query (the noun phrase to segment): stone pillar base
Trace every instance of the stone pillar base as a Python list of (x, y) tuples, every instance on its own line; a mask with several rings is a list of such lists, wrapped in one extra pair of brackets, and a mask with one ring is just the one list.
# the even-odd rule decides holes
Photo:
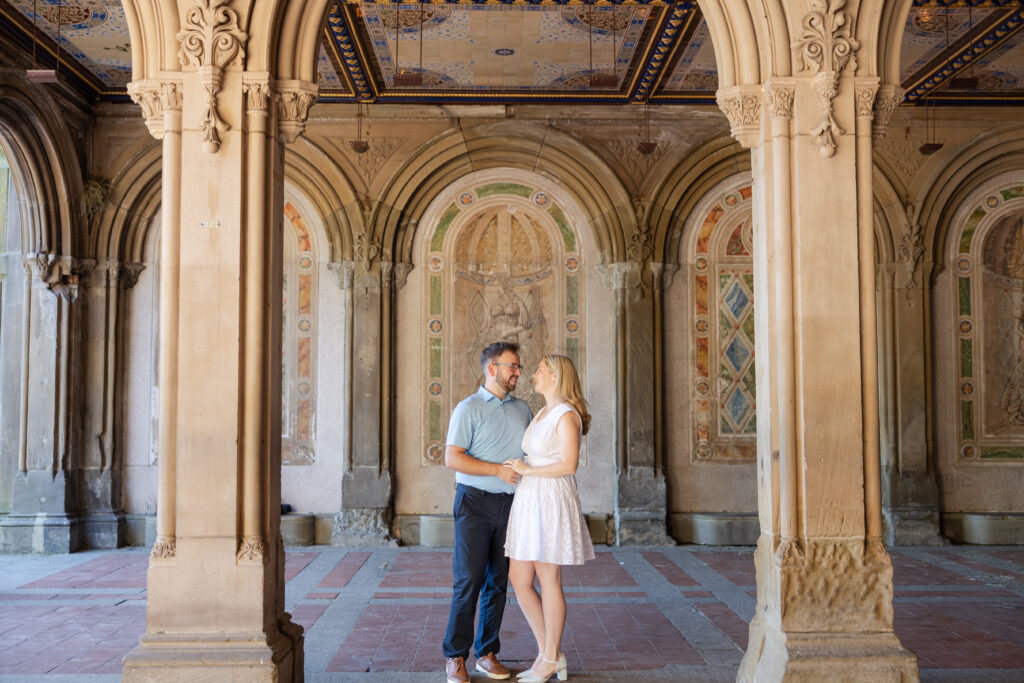
[(78, 518), (64, 514), (43, 514), (25, 515), (11, 512), (0, 524), (0, 552), (5, 554), (26, 553), (55, 554), (65, 554), (77, 551), (83, 547), (82, 528)]
[(651, 545), (672, 546), (676, 545), (676, 541), (667, 534), (666, 523), (664, 513), (660, 514), (656, 511), (647, 511), (617, 510), (615, 516), (615, 545)]
[(886, 545), (893, 546), (935, 546), (948, 545), (948, 541), (942, 536), (939, 521), (939, 513), (936, 509), (909, 507), (891, 508), (883, 508), (883, 534)]
[(334, 527), (331, 539), (331, 545), (336, 546), (371, 547), (396, 547), (399, 543), (391, 534), (390, 526), (391, 512), (386, 508), (366, 508), (362, 509), (343, 509), (335, 515)]
[(303, 643), (302, 628), (282, 619), (281, 630), (269, 637), (265, 633), (243, 634), (174, 634), (143, 635), (138, 646), (124, 658), (122, 681), (127, 683), (136, 681), (150, 683), (209, 680), (227, 683), (271, 682), (276, 683), (296, 683), (303, 680)]
[(676, 545), (667, 530), (666, 486), (663, 476), (654, 474), (651, 468), (635, 467), (619, 472), (616, 482), (616, 509), (614, 515), (616, 545)]
[(902, 646), (894, 634), (890, 633), (784, 633), (770, 626), (766, 631), (764, 645), (759, 654), (754, 648), (749, 647), (736, 680), (743, 683), (781, 681), (789, 683), (818, 683), (823, 680), (832, 683), (860, 683), (867, 680), (876, 683), (910, 683), (920, 680), (916, 655)]
[(112, 549), (120, 547), (126, 544), (126, 525), (123, 513), (108, 512), (84, 515), (81, 519), (84, 547), (91, 549)]

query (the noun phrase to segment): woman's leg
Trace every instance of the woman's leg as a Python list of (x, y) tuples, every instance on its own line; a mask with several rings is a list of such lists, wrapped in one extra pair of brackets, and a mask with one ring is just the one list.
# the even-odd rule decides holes
[(537, 642), (539, 656), (533, 665), (539, 665), (545, 648), (545, 628), (544, 617), (541, 599), (534, 587), (535, 563), (510, 559), (509, 580), (515, 591), (516, 597)]
[(538, 673), (554, 672), (559, 657), (561, 640), (566, 616), (566, 605), (561, 583), (561, 565), (542, 562), (537, 562), (534, 567), (540, 582), (545, 639), (542, 650), (543, 658), (549, 661), (543, 665)]

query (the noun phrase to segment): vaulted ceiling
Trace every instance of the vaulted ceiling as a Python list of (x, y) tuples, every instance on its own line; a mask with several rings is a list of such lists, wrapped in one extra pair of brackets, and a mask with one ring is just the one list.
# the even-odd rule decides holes
[[(647, 99), (660, 103), (712, 103), (717, 86), (716, 66), (709, 33), (696, 2), (680, 0), (633, 0), (611, 4), (581, 4), (575, 0), (554, 0), (553, 4), (513, 4), (512, 0), (485, 3), (481, 0), (393, 4), (339, 0), (332, 8), (323, 31), (318, 66), (321, 101), (425, 102), (461, 103), (504, 102), (623, 103)], [(901, 77), (907, 103), (1024, 104), (1024, 10), (1021, 0), (916, 0), (908, 18), (901, 55)], [(35, 43), (38, 64), (50, 66), (56, 61), (58, 29), (62, 69), (66, 78), (88, 95), (99, 100), (126, 100), (125, 86), (131, 77), (128, 28), (120, 3), (101, 0), (0, 0), (0, 30), (28, 53)]]

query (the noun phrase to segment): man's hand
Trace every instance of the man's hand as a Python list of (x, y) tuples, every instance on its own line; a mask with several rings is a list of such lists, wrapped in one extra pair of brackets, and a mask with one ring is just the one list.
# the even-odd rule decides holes
[(520, 476), (528, 473), (529, 466), (521, 459), (510, 459), (503, 463), (505, 467), (511, 469)]
[(499, 467), (499, 471), (496, 473), (498, 477), (507, 483), (514, 485), (517, 484), (521, 477), (522, 476), (506, 463), (506, 464)]

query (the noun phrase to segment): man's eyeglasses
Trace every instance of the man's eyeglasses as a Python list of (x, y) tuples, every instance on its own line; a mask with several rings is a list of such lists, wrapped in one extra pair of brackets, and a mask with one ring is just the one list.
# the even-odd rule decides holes
[(505, 366), (509, 366), (512, 370), (521, 372), (523, 368), (522, 364), (516, 363), (511, 363), (495, 362), (491, 365)]

